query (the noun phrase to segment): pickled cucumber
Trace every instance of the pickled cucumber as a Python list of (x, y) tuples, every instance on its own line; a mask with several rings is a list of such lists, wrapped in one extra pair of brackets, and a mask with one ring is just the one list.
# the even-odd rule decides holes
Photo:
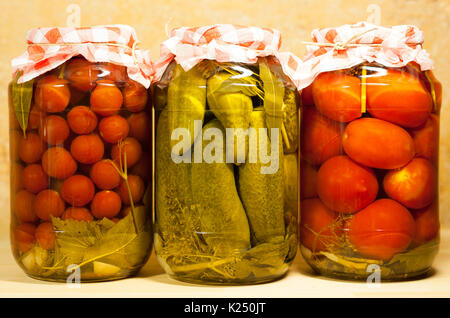
[(299, 128), (298, 121), (298, 111), (296, 101), (296, 92), (290, 89), (286, 89), (283, 102), (283, 115), (284, 113), (283, 122), (286, 133), (286, 138), (283, 138), (283, 148), (285, 153), (293, 153), (297, 151), (298, 147), (298, 132)]
[[(281, 241), (284, 239), (285, 232), (284, 213), (284, 175), (282, 143), (280, 133), (278, 137), (278, 149), (270, 147), (270, 141), (266, 134), (261, 134), (259, 128), (266, 128), (265, 121), (265, 112), (257, 110), (252, 113), (250, 127), (255, 129), (258, 142), (258, 158), (255, 163), (249, 161), (239, 167), (239, 191), (250, 225), (252, 233), (252, 243), (256, 244)], [(262, 163), (260, 155), (260, 138), (266, 138), (267, 146), (267, 152), (272, 154), (278, 162), (278, 168), (276, 172), (272, 173), (262, 173), (262, 167), (268, 167), (271, 163)]]
[[(203, 76), (202, 72), (196, 67), (186, 72), (183, 69), (178, 63), (174, 68), (172, 78), (169, 84), (167, 96), (168, 122), (169, 131), (172, 132), (177, 128), (187, 128), (190, 134), (191, 146), (196, 138), (194, 131), (195, 120), (203, 120), (206, 107), (206, 80)], [(170, 139), (170, 145), (173, 146), (179, 141)], [(179, 155), (186, 153), (190, 149), (184, 149)]]
[[(191, 185), (198, 209), (201, 226), (201, 234), (209, 246), (213, 248), (215, 255), (229, 256), (235, 250), (245, 250), (250, 248), (250, 231), (248, 221), (237, 191), (235, 184), (233, 165), (225, 163), (225, 153), (223, 139), (217, 138), (212, 141), (203, 141), (203, 148), (207, 147), (207, 144), (216, 143), (217, 147), (214, 149), (221, 149), (223, 156), (222, 162), (215, 162), (209, 163), (204, 160), (200, 163), (196, 163), (192, 164), (192, 168)], [(224, 136), (225, 131), (219, 120), (215, 119), (204, 126), (203, 131), (213, 128), (218, 129)]]
[(163, 238), (170, 233), (172, 229), (176, 228), (176, 224), (173, 224), (176, 217), (178, 222), (182, 224), (186, 220), (180, 219), (186, 214), (189, 216), (188, 210), (192, 207), (192, 193), (190, 190), (190, 164), (182, 162), (177, 164), (172, 160), (171, 156), (169, 116), (167, 109), (164, 109), (160, 115), (157, 127), (156, 142), (156, 158), (158, 158), (156, 165), (156, 191), (155, 195), (156, 205), (156, 215), (160, 232)]

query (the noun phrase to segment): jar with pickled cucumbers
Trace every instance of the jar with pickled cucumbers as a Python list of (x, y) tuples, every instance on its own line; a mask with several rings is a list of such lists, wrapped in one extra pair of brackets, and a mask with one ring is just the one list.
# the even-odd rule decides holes
[[(27, 53), (13, 60), (14, 78), (9, 87), (11, 181), (11, 242), (14, 256), (26, 274), (34, 278), (53, 281), (100, 281), (124, 278), (134, 274), (146, 263), (152, 247), (151, 156), (151, 103), (146, 86), (150, 84), (151, 67), (146, 51), (137, 50), (132, 44), (137, 41), (134, 29), (121, 25), (78, 29), (74, 28), (42, 28), (31, 30), (27, 37), (28, 45)], [(101, 62), (94, 57), (102, 53)]]
[[(250, 57), (258, 52), (247, 47), (261, 47), (261, 52), (268, 51), (278, 34), (275, 30), (257, 29), (265, 34), (264, 42), (243, 43), (239, 36), (252, 35), (252, 28), (238, 29), (234, 26), (224, 25), (174, 30), (169, 41), (178, 43), (178, 50), (172, 51), (172, 57), (164, 67), (155, 71), (161, 75), (153, 89), (155, 116), (155, 251), (159, 262), (171, 277), (183, 281), (207, 284), (255, 284), (274, 280), (285, 274), (297, 251), (298, 175), (298, 150), (299, 120), (296, 88), (284, 73), (276, 56), (263, 56), (237, 63), (230, 56), (225, 60), (217, 60), (237, 46)], [(221, 56), (189, 56), (183, 53), (212, 48), (219, 37), (235, 40), (223, 44)], [(183, 63), (195, 59), (196, 63), (188, 67)], [(194, 39), (198, 42), (187, 43), (187, 39)], [(167, 62), (167, 56), (162, 55), (161, 60)], [(187, 46), (192, 49), (183, 52)]]
[[(331, 69), (321, 68), (310, 85), (303, 90), (302, 101), (300, 212), (300, 240), (301, 252), (309, 265), (320, 274), (338, 278), (361, 280), (373, 279), (377, 277), (383, 281), (401, 280), (424, 276), (429, 272), (439, 246), (438, 155), (439, 141), (439, 114), (441, 94), (441, 86), (430, 71), (432, 61), (421, 51), (420, 42), (413, 45), (423, 58), (417, 60), (397, 59), (398, 65), (388, 64), (383, 58), (392, 53), (386, 43), (395, 36), (406, 43), (409, 35), (402, 32), (410, 29), (419, 41), (421, 32), (414, 27), (406, 28), (401, 26), (390, 29), (361, 24), (354, 28), (352, 36), (362, 44), (345, 49), (345, 53), (328, 46), (336, 58), (346, 58), (356, 65), (343, 69)], [(365, 61), (351, 60), (357, 50), (366, 49), (372, 38), (378, 37), (379, 51), (375, 51), (376, 59), (372, 56)], [(330, 55), (324, 53), (305, 59), (305, 63), (330, 63)], [(334, 43), (346, 42), (344, 29), (336, 28)], [(321, 42), (321, 35), (330, 34), (330, 28), (313, 32), (315, 41)]]

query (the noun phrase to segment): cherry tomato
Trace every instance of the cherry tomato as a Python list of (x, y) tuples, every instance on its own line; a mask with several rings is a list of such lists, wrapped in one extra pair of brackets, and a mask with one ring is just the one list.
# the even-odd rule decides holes
[(39, 218), (44, 221), (51, 221), (51, 216), (59, 217), (63, 214), (65, 207), (64, 201), (62, 199), (59, 193), (53, 190), (44, 190), (39, 192), (36, 197), (34, 201), (34, 206), (33, 204), (34, 211)]
[(66, 72), (66, 77), (70, 82), (71, 86), (82, 92), (87, 92), (94, 88), (96, 81), (100, 72), (98, 68), (95, 63), (92, 63), (87, 60), (83, 58), (73, 58), (67, 63)]
[(30, 111), (28, 121), (27, 130), (32, 130), (37, 129), (42, 125), (41, 123), (43, 120), (45, 115), (44, 114), (41, 109), (39, 109), (36, 105), (32, 105), (30, 109)]
[(67, 81), (63, 79), (60, 79), (53, 75), (48, 75), (43, 77), (37, 81), (35, 90), (34, 99), (36, 106), (45, 111), (51, 113), (55, 113), (64, 111), (68, 105), (70, 100), (70, 92)]
[[(145, 186), (143, 180), (139, 176), (133, 175), (128, 175), (128, 183), (130, 188), (131, 196), (134, 204), (140, 202), (144, 194), (145, 190)], [(124, 180), (122, 180), (117, 190), (117, 191), (123, 203), (127, 205), (131, 204), (130, 198), (126, 184)]]
[(25, 138), (22, 134), (19, 143), (19, 155), (20, 159), (26, 163), (34, 163), (40, 160), (44, 149), (44, 145), (42, 141), (39, 136), (35, 133), (27, 133)]
[(90, 176), (92, 180), (96, 185), (99, 188), (103, 190), (110, 190), (119, 186), (121, 179), (119, 174), (111, 161), (106, 159), (96, 162), (92, 167), (90, 171)]
[(149, 116), (144, 112), (140, 112), (131, 115), (128, 119), (130, 130), (130, 137), (133, 137), (145, 145), (149, 143), (150, 137), (150, 133), (151, 125)]
[(11, 184), (12, 188), (16, 191), (22, 190), (24, 188), (23, 181), (23, 171), (24, 169), (22, 165), (18, 163), (12, 163), (11, 170)]
[(144, 86), (134, 81), (129, 80), (123, 90), (124, 105), (129, 111), (134, 112), (139, 112), (143, 110), (146, 106), (148, 98), (148, 93)]
[(68, 151), (61, 147), (52, 147), (47, 150), (42, 157), (42, 166), (45, 173), (50, 176), (59, 179), (64, 179), (74, 174), (77, 169), (77, 165), (71, 154)]
[(73, 175), (65, 180), (62, 186), (61, 191), (61, 195), (64, 200), (70, 205), (76, 207), (80, 207), (85, 205), (89, 203), (93, 198), (95, 193), (95, 189), (94, 185), (91, 180), (87, 177), (82, 175)]
[(397, 253), (403, 252), (410, 244), (415, 234), (415, 223), (411, 214), (405, 207), (393, 200), (389, 199), (379, 199), (354, 215), (348, 223), (348, 234), (350, 242), (359, 253), (366, 257), (383, 260), (389, 260)]
[(124, 154), (126, 154), (127, 167), (131, 167), (137, 163), (140, 159), (142, 155), (142, 147), (138, 141), (134, 138), (129, 137), (124, 140), (121, 151), (119, 151), (119, 145), (113, 145), (111, 152), (111, 156), (112, 160), (116, 162), (119, 165), (121, 159), (122, 165), (125, 161)]
[(128, 135), (130, 128), (128, 123), (126, 119), (121, 116), (117, 115), (106, 117), (101, 120), (99, 126), (99, 131), (100, 135), (103, 139), (105, 141), (109, 143), (116, 143), (120, 140), (125, 139)]
[(43, 222), (36, 228), (35, 235), (37, 241), (40, 247), (44, 248), (42, 249), (50, 250), (54, 249), (55, 245), (56, 237), (55, 232), (51, 223), (49, 222)]
[(65, 119), (60, 116), (56, 115), (50, 115), (45, 118), (42, 125), (40, 126), (39, 131), (42, 140), (44, 140), (47, 144), (52, 145), (58, 145), (63, 143), (68, 137), (70, 132), (69, 127)]
[(130, 170), (132, 174), (140, 176), (145, 182), (151, 178), (152, 176), (152, 156), (147, 152), (143, 152), (141, 158), (138, 162), (138, 163), (133, 166), (131, 170)]
[(73, 157), (79, 162), (85, 164), (92, 164), (102, 159), (104, 152), (104, 145), (100, 137), (96, 134), (92, 134), (88, 135), (81, 135), (75, 138), (72, 143), (70, 149)]
[(128, 78), (127, 71), (126, 67), (119, 65), (118, 65), (111, 63), (99, 63), (99, 69), (101, 70), (101, 74), (98, 75), (103, 79), (113, 81), (117, 83), (124, 83), (127, 79)]
[(91, 211), (94, 216), (99, 219), (106, 217), (107, 218), (113, 218), (120, 212), (122, 203), (119, 195), (115, 192), (107, 190), (97, 192), (92, 201), (91, 206)]
[(70, 110), (67, 116), (67, 120), (70, 127), (73, 132), (77, 134), (90, 134), (97, 126), (98, 119), (94, 112), (89, 109), (88, 107), (84, 106), (76, 106)]
[(93, 111), (101, 116), (109, 116), (117, 114), (121, 107), (123, 102), (123, 97), (121, 92), (114, 83), (114, 82), (106, 80), (99, 80), (96, 87), (92, 93), (91, 92), (90, 103)]
[(30, 250), (34, 244), (35, 240), (35, 235), (36, 227), (32, 224), (28, 223), (24, 223), (18, 226), (17, 226), (14, 233), (15, 233), (15, 242), (19, 250), (24, 253)]
[(87, 208), (75, 207), (70, 207), (68, 208), (67, 208), (62, 216), (63, 221), (64, 220), (68, 220), (70, 219), (80, 221), (93, 221), (94, 219), (92, 215), (88, 209)]
[(49, 178), (44, 171), (40, 164), (32, 164), (25, 167), (23, 171), (22, 176), (23, 184), (26, 189), (32, 193), (37, 193), (47, 188), (49, 184)]
[(35, 196), (34, 194), (26, 190), (21, 190), (15, 195), (14, 202), (15, 208), (15, 212), (18, 218), (22, 222), (28, 222), (32, 223), (37, 222), (38, 218), (34, 212), (33, 207)]

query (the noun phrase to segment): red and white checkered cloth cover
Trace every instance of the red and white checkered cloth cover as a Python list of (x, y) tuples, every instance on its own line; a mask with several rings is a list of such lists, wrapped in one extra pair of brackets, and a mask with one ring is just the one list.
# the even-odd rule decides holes
[(256, 63), (259, 57), (274, 56), (279, 58), (282, 67), (286, 75), (291, 77), (295, 69), (290, 69), (286, 62), (292, 54), (290, 53), (280, 53), (279, 49), (281, 45), (281, 35), (279, 31), (274, 29), (233, 25), (231, 24), (217, 24), (208, 26), (196, 27), (183, 27), (172, 30), (169, 39), (162, 43), (160, 52), (161, 57), (155, 64), (155, 81), (160, 80), (167, 67), (173, 59), (187, 71), (203, 60), (215, 60), (219, 62)]
[[(326, 28), (313, 30), (312, 35), (313, 42), (321, 43), (336, 44), (336, 46), (327, 46), (307, 45), (307, 51), (300, 69), (297, 73), (298, 77), (294, 82), (299, 90), (310, 85), (320, 73), (330, 71), (349, 68), (364, 62), (376, 62), (388, 67), (402, 67), (411, 62), (415, 62), (420, 66), (422, 71), (433, 69), (433, 62), (427, 52), (422, 47), (423, 39), (423, 32), (413, 25), (401, 25), (388, 28), (374, 25), (366, 22), (360, 22), (352, 25), (345, 25), (335, 28)], [(344, 43), (353, 44), (378, 44), (381, 46), (373, 46), (367, 45), (340, 47)]]
[(126, 25), (106, 25), (102, 26), (75, 28), (64, 27), (46, 28), (36, 28), (29, 31), (26, 38), (28, 44), (43, 44), (41, 45), (29, 45), (26, 52), (12, 60), (13, 75), (20, 70), (24, 71), (17, 83), (23, 83), (55, 68), (77, 55), (81, 55), (91, 62), (107, 62), (127, 67), (128, 76), (133, 80), (138, 82), (148, 88), (153, 74), (153, 66), (150, 57), (149, 51), (135, 48), (135, 44), (138, 40), (134, 28)]

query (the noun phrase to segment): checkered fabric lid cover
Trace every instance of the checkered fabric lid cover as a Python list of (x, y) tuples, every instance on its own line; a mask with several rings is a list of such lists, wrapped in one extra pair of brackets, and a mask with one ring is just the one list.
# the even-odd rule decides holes
[(148, 88), (153, 74), (153, 66), (150, 57), (149, 51), (135, 48), (138, 41), (134, 28), (126, 25), (106, 25), (102, 26), (75, 28), (66, 27), (44, 28), (36, 28), (29, 31), (26, 38), (28, 45), (27, 50), (20, 56), (12, 59), (13, 75), (18, 71), (24, 71), (17, 83), (23, 83), (55, 68), (77, 55), (81, 55), (91, 62), (107, 62), (127, 67), (128, 77)]
[[(215, 60), (219, 62), (256, 63), (259, 57), (274, 56), (278, 58), (285, 74), (292, 79), (292, 75), (296, 70), (296, 68), (290, 68), (297, 65), (288, 64), (289, 60), (295, 58), (292, 53), (287, 52), (281, 53), (279, 49), (281, 45), (281, 35), (279, 31), (274, 29), (233, 25), (229, 24), (218, 24), (209, 26), (195, 27), (183, 27), (175, 29), (171, 31), (170, 38), (161, 44), (161, 57), (155, 64), (155, 81), (160, 80), (166, 69), (173, 59), (187, 71), (203, 60)], [(300, 59), (296, 58), (298, 63)]]
[(422, 47), (423, 39), (423, 32), (413, 25), (402, 25), (390, 27), (383, 27), (364, 22), (360, 22), (352, 25), (345, 25), (335, 28), (316, 29), (312, 31), (312, 41), (322, 45), (307, 44), (307, 51), (294, 80), (298, 90), (309, 86), (320, 73), (330, 71), (349, 68), (364, 62), (376, 62), (387, 67), (402, 67), (411, 62), (417, 63), (423, 71), (433, 69), (433, 62), (429, 55)]

